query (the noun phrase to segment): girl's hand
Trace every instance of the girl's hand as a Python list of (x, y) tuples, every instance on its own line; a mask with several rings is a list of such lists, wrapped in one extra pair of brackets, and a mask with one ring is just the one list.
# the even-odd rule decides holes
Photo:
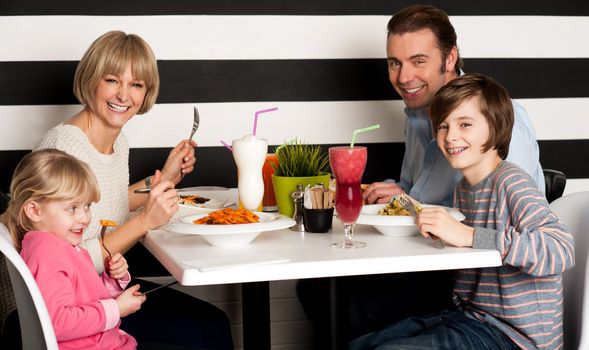
[(166, 180), (178, 184), (181, 180), (183, 175), (185, 175), (193, 171), (196, 163), (195, 148), (198, 146), (194, 140), (182, 140), (178, 145), (171, 150), (162, 170), (162, 180)]
[(146, 230), (154, 229), (166, 223), (178, 211), (177, 200), (177, 193), (172, 182), (164, 180), (161, 180), (161, 173), (157, 170), (152, 179), (152, 188), (145, 204), (144, 209), (140, 214), (145, 225)]
[(446, 209), (439, 207), (431, 207), (429, 208), (423, 208), (416, 217), (416, 224), (421, 234), (425, 237), (435, 236), (454, 246), (461, 247), (472, 247), (474, 232), (474, 228), (463, 224), (450, 215), (450, 214)]
[(124, 278), (128, 275), (128, 265), (126, 259), (119, 253), (115, 253), (111, 258), (107, 258), (106, 265), (107, 270), (110, 277), (118, 280)]
[(128, 288), (119, 295), (116, 299), (119, 308), (120, 316), (124, 317), (135, 312), (140, 309), (142, 303), (146, 300), (146, 296), (138, 292), (140, 285), (135, 285)]

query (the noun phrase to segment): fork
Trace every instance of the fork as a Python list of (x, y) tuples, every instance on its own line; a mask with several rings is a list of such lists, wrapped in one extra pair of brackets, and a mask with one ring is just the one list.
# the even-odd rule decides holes
[(142, 293), (140, 294), (145, 295), (149, 293), (153, 292), (162, 288), (163, 288), (174, 285), (175, 284), (179, 282), (177, 281), (173, 281), (162, 285), (160, 285)]
[[(389, 200), (389, 204), (396, 200), (404, 209), (410, 212), (413, 217), (416, 217), (417, 215), (422, 209), (421, 203), (420, 203), (415, 200), (411, 198), (405, 193), (401, 193), (400, 195), (394, 196)], [(434, 237), (432, 234), (432, 238), (436, 247), (440, 249), (444, 248), (445, 244), (443, 240), (438, 237)]]
[(199, 127), (199, 113), (197, 108), (195, 107), (194, 106), (193, 124), (189, 139), (190, 140), (192, 139), (195, 133)]
[(102, 226), (101, 233), (100, 231), (101, 242), (103, 247), (108, 254), (111, 259), (112, 257), (112, 255), (110, 251), (106, 246), (104, 242), (104, 237), (106, 233), (107, 227), (109, 226)]
[[(198, 109), (195, 107), (194, 106), (193, 117), (193, 124), (191, 132), (188, 140), (191, 141), (195, 133), (199, 127), (200, 121)], [(181, 180), (184, 178), (185, 174), (184, 174), (181, 169)]]

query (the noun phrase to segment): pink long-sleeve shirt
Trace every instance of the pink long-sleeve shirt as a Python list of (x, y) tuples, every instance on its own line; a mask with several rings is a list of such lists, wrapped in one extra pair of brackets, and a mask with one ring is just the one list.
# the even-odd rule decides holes
[(102, 277), (97, 274), (87, 250), (72, 245), (65, 240), (51, 233), (33, 231), (26, 234), (22, 243), (21, 255), (35, 278), (45, 302), (53, 324), (60, 350), (79, 349), (113, 350), (118, 349), (135, 349), (138, 345), (133, 337), (119, 329), (120, 316), (114, 296), (119, 294), (129, 281), (129, 276), (123, 281), (113, 280), (104, 273)]

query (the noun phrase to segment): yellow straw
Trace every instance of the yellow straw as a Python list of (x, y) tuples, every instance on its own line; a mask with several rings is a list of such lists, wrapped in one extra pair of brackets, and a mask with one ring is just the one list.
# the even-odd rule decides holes
[(350, 147), (352, 147), (354, 146), (357, 134), (363, 132), (370, 131), (375, 129), (380, 128), (380, 126), (379, 124), (375, 124), (364, 128), (358, 129), (357, 129), (353, 132), (352, 141)]

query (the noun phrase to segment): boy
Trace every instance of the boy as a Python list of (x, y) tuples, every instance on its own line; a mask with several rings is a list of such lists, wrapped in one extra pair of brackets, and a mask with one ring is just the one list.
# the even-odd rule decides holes
[(526, 172), (516, 165), (504, 160), (508, 154), (513, 122), (513, 109), (507, 91), (491, 78), (478, 74), (473, 74), (460, 77), (448, 83), (436, 94), (430, 108), (430, 115), (438, 146), (452, 167), (459, 170), (464, 176), (455, 189), (454, 204), (466, 217), (464, 224), (454, 219), (442, 208), (423, 208), (415, 222), (423, 236), (434, 235), (455, 246), (491, 249), (498, 249), (504, 265), (498, 267), (456, 271), (454, 281), (454, 303), (458, 309), (427, 317), (406, 319), (377, 332), (360, 337), (351, 343), (351, 349), (538, 349), (556, 349), (562, 347), (562, 272), (574, 265), (573, 238), (566, 228), (550, 210), (547, 201)]

